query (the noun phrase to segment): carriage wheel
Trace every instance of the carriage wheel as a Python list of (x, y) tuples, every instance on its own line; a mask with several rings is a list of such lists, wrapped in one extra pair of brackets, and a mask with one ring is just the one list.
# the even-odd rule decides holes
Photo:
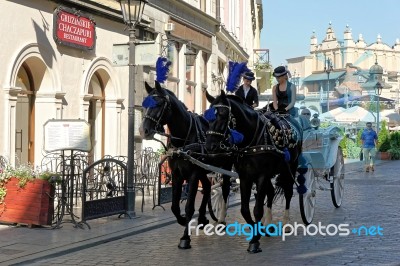
[(343, 197), (344, 189), (344, 162), (342, 150), (339, 146), (338, 148), (337, 157), (335, 165), (331, 168), (331, 174), (333, 178), (333, 179), (330, 184), (331, 188), (331, 194), (333, 205), (337, 208), (341, 206)]
[(309, 166), (307, 173), (305, 174), (307, 191), (305, 194), (300, 194), (299, 197), (299, 202), (301, 215), (303, 222), (305, 225), (309, 225), (312, 221), (314, 216), (316, 201), (316, 182), (313, 169)]
[(211, 193), (211, 197), (208, 203), (209, 212), (211, 217), (214, 221), (218, 222), (218, 218), (220, 215), (221, 210), (224, 203), (224, 201), (221, 187), (217, 187), (217, 188), (212, 189)]

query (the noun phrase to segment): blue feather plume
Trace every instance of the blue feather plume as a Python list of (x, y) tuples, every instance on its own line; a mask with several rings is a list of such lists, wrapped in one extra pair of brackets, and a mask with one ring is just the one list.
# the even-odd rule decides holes
[(152, 108), (157, 106), (157, 102), (153, 97), (149, 95), (150, 96), (148, 96), (143, 100), (142, 105), (145, 108)]
[(244, 138), (244, 135), (241, 133), (233, 129), (230, 129), (230, 142), (234, 144), (238, 144), (242, 142)]
[(250, 71), (247, 67), (247, 62), (237, 63), (239, 62), (234, 62), (230, 61), (229, 64), (229, 72), (226, 84), (226, 90), (230, 92), (234, 92), (238, 87), (240, 83), (241, 78), (243, 73)]
[(156, 66), (156, 77), (157, 75), (156, 81), (160, 83), (164, 83), (165, 79), (166, 81), (168, 77), (169, 68), (171, 64), (171, 61), (167, 61), (169, 60), (165, 57), (160, 57), (157, 59)]
[(211, 108), (205, 111), (204, 113), (204, 117), (207, 121), (211, 122), (215, 120), (216, 120), (216, 116), (215, 111), (217, 110), (213, 107), (211, 107)]

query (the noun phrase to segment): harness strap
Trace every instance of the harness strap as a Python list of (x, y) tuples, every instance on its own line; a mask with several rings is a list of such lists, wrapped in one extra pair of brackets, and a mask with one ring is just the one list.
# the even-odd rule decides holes
[(245, 154), (249, 155), (265, 153), (269, 153), (271, 152), (280, 154), (284, 154), (284, 153), (272, 145), (256, 145), (258, 146), (247, 147), (243, 149), (242, 148), (239, 152), (241, 155), (242, 156)]

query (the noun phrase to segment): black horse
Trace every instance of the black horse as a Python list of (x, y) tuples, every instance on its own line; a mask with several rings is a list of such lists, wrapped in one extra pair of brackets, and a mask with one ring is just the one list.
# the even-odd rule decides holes
[[(207, 176), (208, 171), (192, 163), (181, 156), (176, 151), (190, 152), (190, 154), (200, 160), (204, 159), (204, 155), (206, 132), (209, 126), (207, 121), (203, 117), (188, 111), (186, 106), (170, 91), (161, 87), (159, 82), (155, 81), (155, 88), (151, 87), (146, 81), (145, 87), (149, 95), (145, 101), (150, 102), (142, 105), (147, 108), (141, 126), (141, 134), (144, 139), (153, 139), (155, 133), (164, 134), (163, 126), (167, 124), (169, 131), (168, 149), (167, 153), (171, 170), (173, 191), (171, 209), (180, 225), (185, 226), (185, 230), (178, 247), (184, 249), (190, 248), (190, 237), (188, 229), (188, 225), (194, 215), (195, 199), (198, 189), (199, 180), (202, 184), (203, 190), (203, 198), (199, 210), (198, 224), (207, 225), (209, 222), (206, 217), (206, 209), (207, 203), (210, 198), (211, 188), (211, 183)], [(181, 198), (182, 186), (185, 179), (188, 183), (189, 189), (185, 210), (185, 216), (181, 215), (179, 202)], [(223, 176), (223, 183), (222, 187), (224, 200), (226, 204), (230, 188), (230, 180), (229, 176)], [(223, 209), (219, 218), (219, 222), (223, 223), (225, 218), (226, 205)], [(230, 169), (227, 165), (224, 169)]]
[[(226, 95), (223, 90), (219, 97), (206, 96), (212, 107), (205, 112), (215, 116), (210, 121), (210, 128), (207, 134), (206, 149), (215, 152), (222, 150), (236, 150), (234, 165), (240, 179), (241, 205), (241, 213), (248, 224), (255, 225), (262, 221), (264, 212), (263, 207), (266, 195), (267, 201), (266, 218), (263, 225), (271, 224), (272, 219), (271, 207), (278, 190), (283, 191), (286, 201), (286, 205), (283, 222), (285, 225), (289, 220), (289, 213), (290, 203), (293, 193), (294, 176), (298, 165), (298, 159), (302, 149), (302, 130), (298, 125), (294, 126), (295, 122), (283, 120), (273, 114), (268, 114), (269, 119), (263, 114), (254, 110), (235, 95)], [(259, 244), (260, 234), (255, 233), (249, 244), (248, 251), (252, 253), (260, 252)], [(252, 187), (255, 182), (257, 190), (255, 197), (254, 220), (251, 215), (249, 205)], [(272, 185), (272, 179), (278, 174), (276, 188)]]

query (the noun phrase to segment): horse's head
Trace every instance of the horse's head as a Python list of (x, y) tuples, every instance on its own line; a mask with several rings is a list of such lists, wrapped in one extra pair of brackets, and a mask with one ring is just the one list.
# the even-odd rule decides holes
[(142, 138), (147, 139), (152, 139), (155, 133), (164, 133), (164, 129), (163, 127), (167, 122), (168, 116), (170, 115), (171, 109), (170, 97), (166, 90), (160, 86), (159, 82), (155, 81), (155, 88), (151, 87), (146, 81), (145, 86), (146, 90), (149, 95), (143, 101), (142, 105), (145, 109), (145, 113), (143, 117), (142, 123), (140, 127), (140, 131)]
[(223, 151), (229, 149), (234, 143), (235, 145), (236, 138), (234, 129), (236, 125), (236, 121), (231, 112), (231, 104), (226, 94), (222, 91), (220, 96), (214, 98), (207, 94), (207, 98), (211, 103), (210, 109), (207, 110), (204, 115), (209, 122), (209, 129), (206, 133), (206, 149), (209, 151)]

